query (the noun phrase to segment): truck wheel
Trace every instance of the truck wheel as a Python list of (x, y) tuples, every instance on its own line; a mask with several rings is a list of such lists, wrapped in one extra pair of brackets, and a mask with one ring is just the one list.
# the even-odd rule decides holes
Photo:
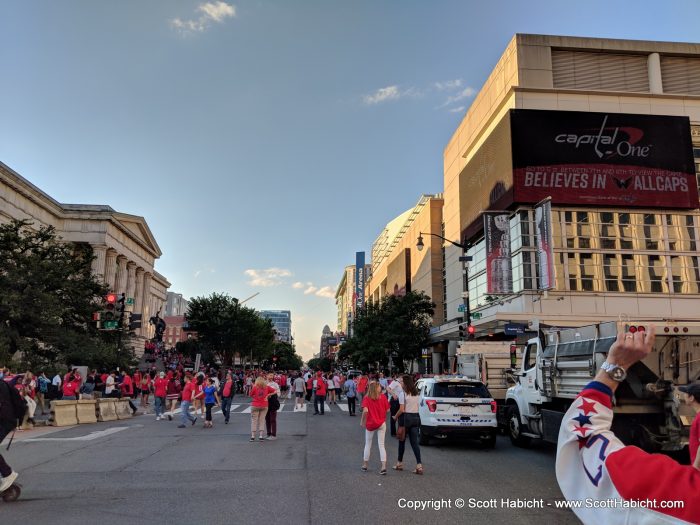
[(530, 443), (530, 438), (522, 435), (523, 430), (520, 417), (520, 413), (517, 405), (510, 405), (508, 413), (508, 433), (512, 444), (519, 447), (527, 447)]
[(430, 439), (428, 435), (423, 431), (422, 427), (420, 428), (419, 437), (419, 444), (423, 446), (425, 446), (429, 445)]
[(487, 438), (481, 440), (481, 442), (484, 447), (485, 448), (492, 449), (496, 447), (497, 436), (497, 432), (494, 432)]

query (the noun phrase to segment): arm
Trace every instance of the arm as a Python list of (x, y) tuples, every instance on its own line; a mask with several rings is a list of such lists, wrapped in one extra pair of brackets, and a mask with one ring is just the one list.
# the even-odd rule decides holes
[(700, 447), (699, 445), (698, 450), (693, 465), (696, 469), (700, 470)]
[(400, 404), (400, 407), (397, 413), (393, 417), (394, 421), (398, 421), (398, 418), (404, 413), (405, 409), (405, 404)]
[(362, 414), (360, 422), (360, 426), (364, 428), (366, 428), (366, 422), (368, 411), (368, 410), (365, 406), (362, 410)]

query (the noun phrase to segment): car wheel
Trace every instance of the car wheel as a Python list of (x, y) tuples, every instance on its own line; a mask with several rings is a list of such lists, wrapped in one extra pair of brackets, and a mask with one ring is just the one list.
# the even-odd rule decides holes
[(496, 447), (497, 435), (496, 431), (487, 438), (481, 440), (482, 445), (486, 448), (492, 449)]
[(512, 444), (519, 447), (527, 447), (530, 443), (530, 438), (522, 435), (523, 430), (520, 417), (520, 413), (517, 405), (512, 404), (509, 408), (508, 413), (508, 433)]
[(419, 443), (420, 445), (425, 446), (429, 445), (430, 440), (429, 435), (425, 432), (423, 431), (423, 427), (420, 427), (419, 438)]

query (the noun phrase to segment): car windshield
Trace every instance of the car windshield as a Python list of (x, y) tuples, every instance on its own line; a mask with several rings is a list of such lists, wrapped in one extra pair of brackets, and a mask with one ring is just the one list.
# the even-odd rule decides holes
[(481, 384), (475, 384), (451, 382), (443, 382), (433, 384), (433, 391), (432, 395), (435, 397), (452, 398), (465, 398), (469, 397), (488, 398), (490, 395), (486, 387)]

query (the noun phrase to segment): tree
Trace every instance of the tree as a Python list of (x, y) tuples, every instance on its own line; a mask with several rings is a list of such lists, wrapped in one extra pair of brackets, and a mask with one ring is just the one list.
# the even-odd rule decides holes
[(353, 327), (353, 336), (343, 344), (338, 356), (340, 360), (349, 360), (355, 366), (365, 370), (376, 365), (382, 368), (387, 366), (390, 360), (399, 371), (404, 371), (407, 364), (420, 356), (420, 351), (427, 341), (435, 305), (423, 292), (410, 292), (403, 296), (388, 296), (380, 304), (368, 303), (357, 312)]
[(331, 371), (332, 363), (328, 358), (325, 357), (321, 358), (313, 358), (308, 361), (308, 367), (312, 370), (321, 370), (325, 372)]
[(296, 354), (294, 347), (288, 343), (279, 341), (274, 343), (272, 353), (272, 357), (268, 359), (268, 368), (273, 366), (279, 370), (298, 370), (303, 366), (303, 361), (300, 356)]
[(274, 337), (271, 320), (263, 319), (254, 309), (239, 305), (238, 299), (230, 297), (226, 294), (214, 293), (207, 297), (197, 297), (190, 301), (186, 316), (190, 329), (198, 333), (198, 344), (203, 351), (211, 351), (221, 362), (225, 366), (232, 366), (234, 355), (239, 354), (243, 360), (248, 356), (259, 362), (269, 357), (272, 352)]
[(42, 226), (35, 230), (31, 221), (14, 220), (0, 226), (0, 362), (19, 355), (24, 363), (34, 369), (59, 365), (84, 364), (91, 366), (120, 363), (124, 366), (132, 362), (133, 354), (126, 350), (118, 355), (114, 349), (113, 336), (101, 336), (91, 318), (100, 300), (109, 290), (91, 274), (91, 265), (94, 255), (89, 245), (64, 242), (56, 236), (54, 228)]

